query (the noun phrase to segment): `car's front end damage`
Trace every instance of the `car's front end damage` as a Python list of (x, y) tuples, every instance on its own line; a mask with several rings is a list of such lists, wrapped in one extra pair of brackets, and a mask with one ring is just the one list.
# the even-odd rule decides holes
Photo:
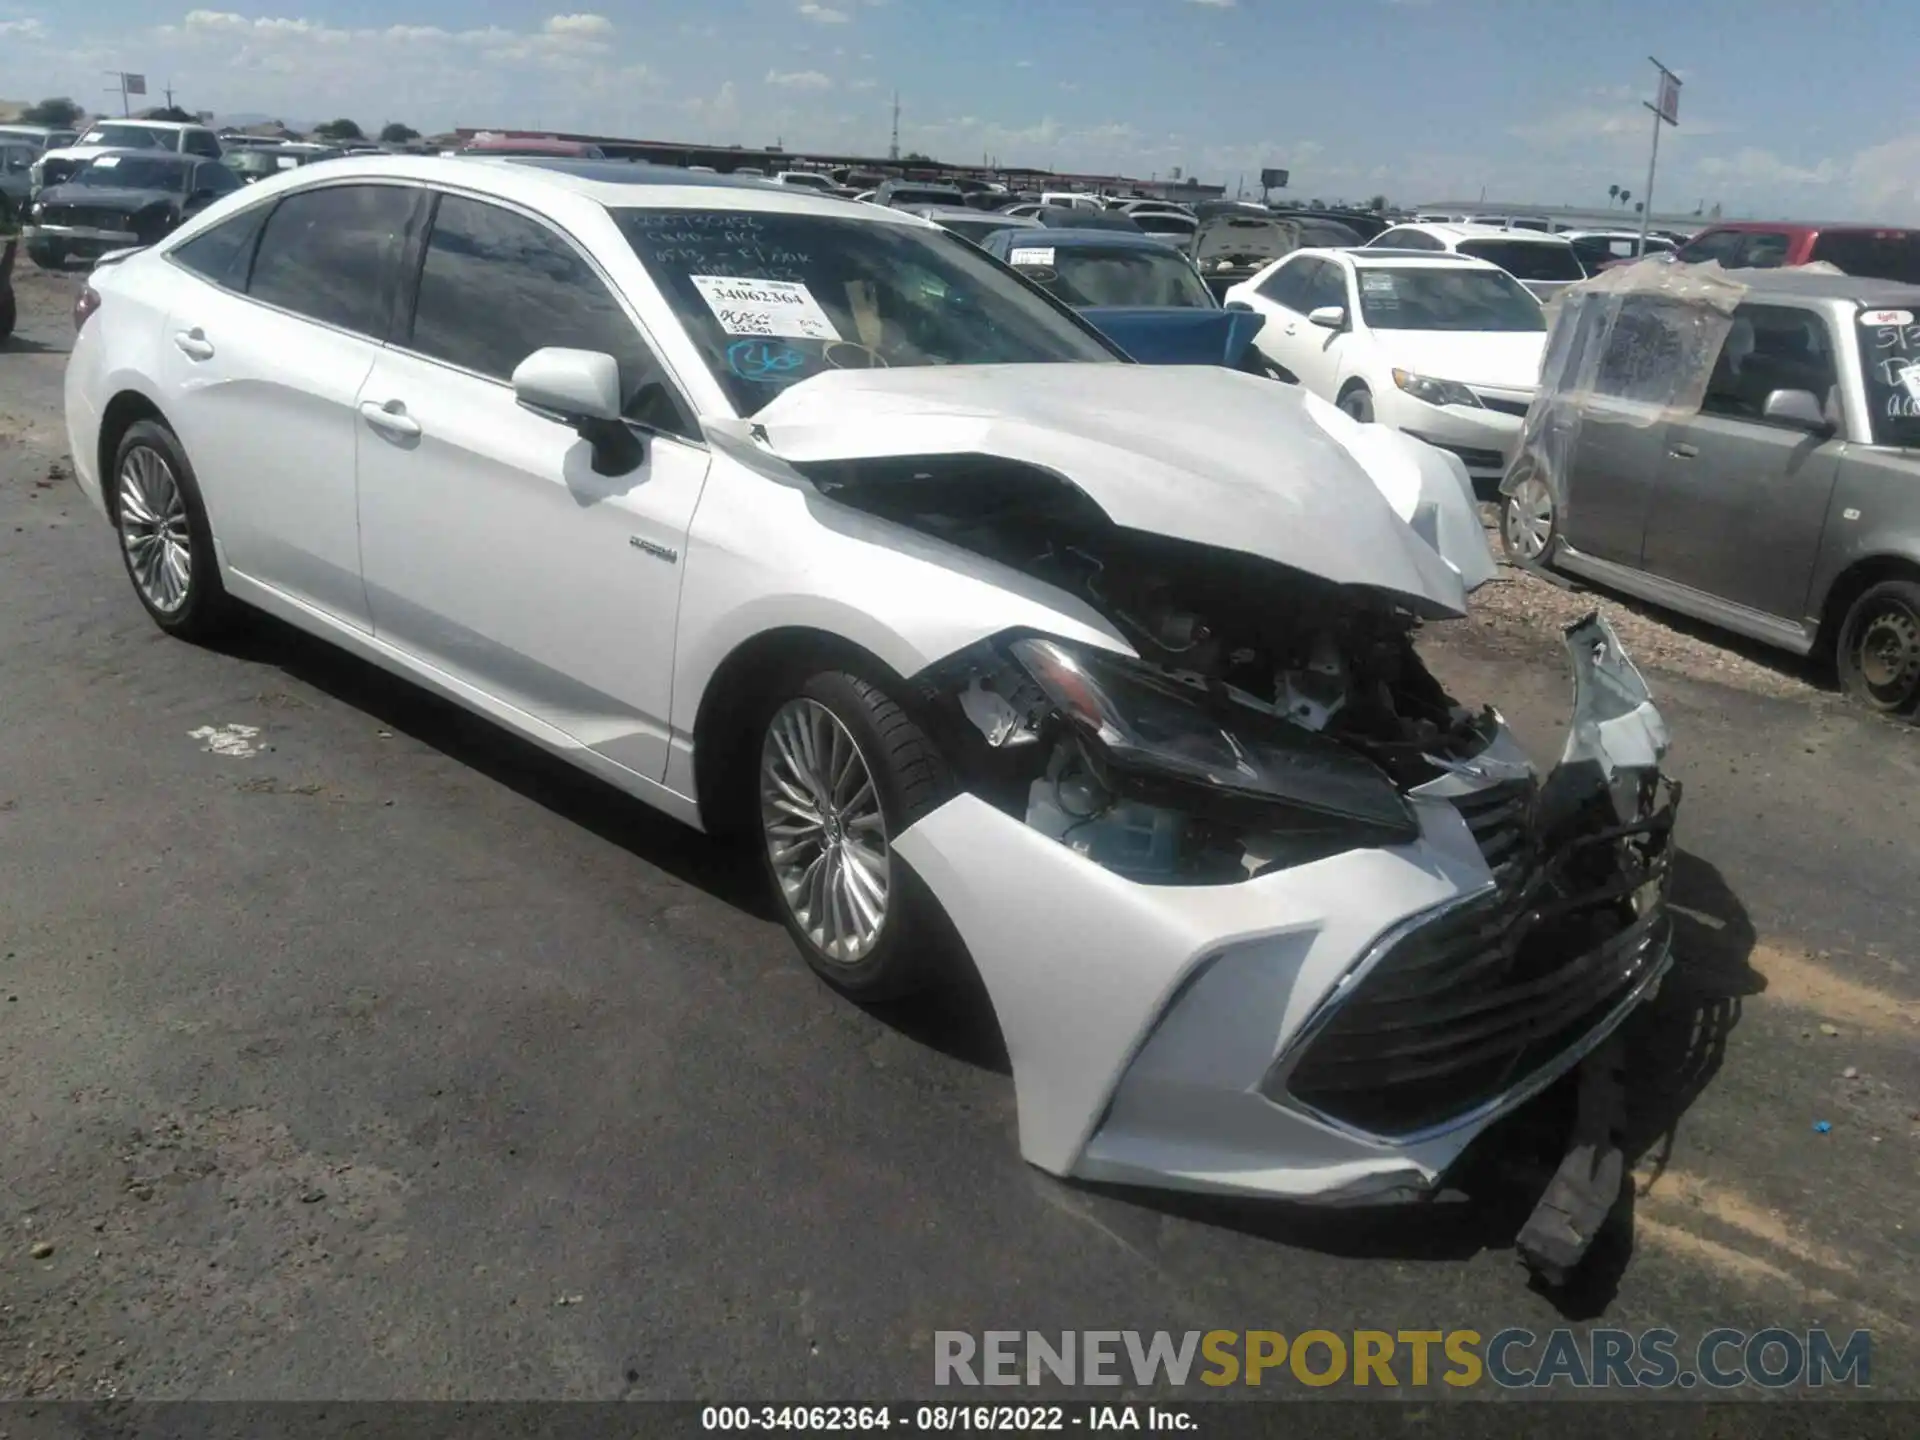
[[(953, 768), (959, 792), (892, 842), (955, 924), (992, 999), (1015, 1074), (1022, 1154), (1047, 1172), (1085, 1179), (1329, 1204), (1429, 1197), (1475, 1136), (1578, 1065), (1656, 988), (1670, 960), (1666, 893), (1677, 788), (1660, 774), (1667, 732), (1640, 676), (1597, 616), (1567, 631), (1575, 681), (1571, 736), (1558, 766), (1541, 776), (1494, 709), (1457, 703), (1429, 673), (1414, 645), (1421, 624), (1462, 615), (1467, 590), (1493, 573), (1464, 476), (1450, 458), (1257, 381), (1213, 373), (1214, 408), (1285, 406), (1284, 424), (1253, 407), (1224, 433), (1288, 438), (1286, 451), (1214, 444), (1183, 487), (1155, 467), (1179, 451), (1174, 419), (1124, 419), (1118, 392), (1082, 422), (1060, 414), (1038, 435), (1047, 380), (1030, 375), (995, 396), (994, 418), (957, 388), (916, 408), (914, 435), (935, 453), (887, 455), (886, 421), (905, 418), (901, 381), (843, 381), (877, 418), (865, 455), (838, 454), (813, 420), (833, 414), (830, 395), (769, 408), (756, 432), (835, 503), (891, 521), (1065, 594), (1111, 623), (1112, 645), (1014, 627), (990, 635), (912, 675), (913, 701)], [(1235, 487), (1240, 471), (1270, 477), (1262, 489)]]

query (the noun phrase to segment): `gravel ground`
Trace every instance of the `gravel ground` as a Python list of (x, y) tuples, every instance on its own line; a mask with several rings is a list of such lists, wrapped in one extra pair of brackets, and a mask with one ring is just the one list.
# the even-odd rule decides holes
[[(1506, 562), (1503, 555), (1499, 577), (1475, 593), (1471, 621), (1483, 641), (1498, 651), (1530, 652), (1543, 645), (1558, 645), (1559, 631), (1597, 608), (1616, 630), (1632, 657), (1643, 669), (1677, 673), (1765, 695), (1838, 701), (1829, 677), (1815, 663), (1716, 630), (1705, 624), (1637, 600), (1592, 589), (1573, 577), (1557, 576), (1551, 580)], [(1482, 505), (1483, 517), (1496, 555), (1501, 555), (1496, 506)]]

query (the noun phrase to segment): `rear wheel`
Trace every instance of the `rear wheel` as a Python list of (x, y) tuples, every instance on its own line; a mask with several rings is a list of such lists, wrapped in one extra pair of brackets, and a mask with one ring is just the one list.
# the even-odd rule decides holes
[(202, 640), (213, 636), (230, 620), (233, 605), (220, 580), (207, 514), (190, 465), (175, 434), (158, 420), (141, 420), (130, 426), (117, 447), (108, 495), (125, 567), (141, 602), (160, 629), (183, 639)]
[(1338, 399), (1338, 408), (1360, 423), (1369, 424), (1374, 422), (1374, 404), (1370, 390), (1362, 385), (1349, 388)]
[(783, 921), (808, 963), (828, 983), (857, 1000), (892, 999), (923, 988), (939, 978), (939, 934), (933, 902), (892, 851), (893, 839), (952, 793), (945, 761), (919, 726), (879, 686), (849, 671), (827, 671), (784, 689), (768, 710), (757, 755), (757, 800), (763, 865)]
[(1886, 580), (1870, 587), (1849, 608), (1839, 635), (1836, 659), (1841, 685), (1852, 698), (1884, 714), (1910, 714), (1920, 698), (1920, 583), (1907, 579)]
[(41, 269), (58, 271), (64, 268), (66, 258), (65, 247), (57, 243), (42, 242), (28, 245), (27, 252), (30, 259)]

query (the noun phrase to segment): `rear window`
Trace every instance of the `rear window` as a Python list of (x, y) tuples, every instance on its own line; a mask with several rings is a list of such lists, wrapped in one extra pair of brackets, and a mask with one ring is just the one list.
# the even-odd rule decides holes
[(1460, 242), (1456, 248), (1460, 253), (1495, 264), (1516, 278), (1525, 281), (1575, 281), (1585, 278), (1585, 273), (1571, 246), (1563, 243), (1546, 243), (1513, 239), (1471, 239)]
[(1848, 275), (1884, 279), (1906, 283), (1920, 283), (1920, 233), (1908, 231), (1837, 231), (1821, 233), (1813, 247), (1812, 260), (1831, 263)]
[(1858, 316), (1859, 349), (1874, 440), (1878, 444), (1911, 449), (1920, 447), (1920, 327), (1912, 310), (1866, 310)]

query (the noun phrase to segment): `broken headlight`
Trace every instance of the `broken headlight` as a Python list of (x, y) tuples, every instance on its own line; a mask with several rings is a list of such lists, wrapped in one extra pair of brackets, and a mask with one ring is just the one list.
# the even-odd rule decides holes
[(1314, 834), (1316, 851), (1407, 843), (1420, 831), (1409, 804), (1380, 769), (1351, 749), (1273, 714), (1232, 699), (1220, 690), (1185, 684), (1163, 670), (1122, 657), (1032, 638), (1014, 642), (1010, 652), (1072, 726), (1103, 787), (1113, 792), (1264, 832)]

